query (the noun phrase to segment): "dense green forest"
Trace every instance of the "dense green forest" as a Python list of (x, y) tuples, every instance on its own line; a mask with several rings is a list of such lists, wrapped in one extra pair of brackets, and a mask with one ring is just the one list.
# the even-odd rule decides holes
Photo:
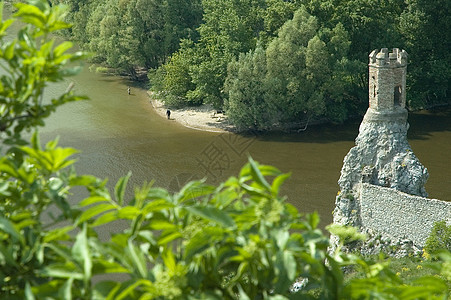
[[(83, 51), (74, 51), (72, 42), (57, 42), (54, 34), (71, 27), (61, 19), (64, 11), (60, 6), (50, 6), (46, 0), (28, 0), (30, 4), (18, 3), (13, 18), (0, 19), (0, 30), (0, 160), (0, 299), (19, 300), (61, 299), (94, 300), (208, 299), (215, 300), (254, 299), (273, 300), (320, 299), (448, 299), (451, 281), (451, 254), (449, 250), (450, 227), (444, 222), (435, 224), (421, 258), (411, 259), (397, 272), (384, 257), (370, 258), (342, 251), (344, 244), (366, 238), (354, 228), (338, 225), (327, 226), (328, 231), (339, 238), (334, 251), (329, 248), (332, 244), (328, 237), (318, 226), (320, 217), (315, 213), (302, 214), (280, 194), (280, 188), (290, 176), (271, 166), (259, 164), (251, 158), (238, 175), (217, 186), (211, 186), (202, 181), (189, 182), (175, 193), (153, 186), (153, 182), (145, 182), (130, 193), (129, 181), (131, 173), (119, 179), (112, 189), (108, 188), (106, 179), (77, 173), (74, 156), (76, 149), (58, 146), (58, 137), (41, 146), (38, 129), (55, 110), (66, 103), (86, 99), (77, 95), (71, 85), (61, 94), (47, 96), (46, 89), (52, 83), (65, 81), (81, 69), (77, 66), (87, 57)], [(293, 25), (306, 18), (312, 23), (316, 20), (306, 12), (296, 12)], [(121, 227), (113, 229), (107, 238), (97, 233), (100, 227), (111, 229), (119, 223)], [(14, 25), (22, 26), (14, 38), (8, 29)], [(4, 8), (0, 1), (0, 16)], [(263, 50), (256, 50), (256, 58)]]
[(451, 72), (447, 66), (451, 65), (451, 2), (447, 0), (248, 0), (115, 0), (57, 0), (70, 5), (68, 20), (75, 25), (68, 32), (84, 48), (95, 53), (94, 62), (105, 64), (131, 76), (138, 77), (137, 70), (149, 70), (150, 88), (170, 106), (198, 105), (207, 102), (218, 109), (225, 109), (231, 121), (240, 129), (268, 130), (278, 126), (294, 126), (311, 119), (318, 119), (341, 122), (352, 116), (361, 115), (367, 107), (367, 68), (368, 54), (375, 48), (403, 48), (409, 53), (408, 86), (408, 107), (412, 110), (450, 103)]

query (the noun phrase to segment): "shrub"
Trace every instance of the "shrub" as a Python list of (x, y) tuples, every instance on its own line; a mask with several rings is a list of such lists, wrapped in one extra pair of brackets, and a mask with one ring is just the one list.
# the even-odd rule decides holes
[(435, 223), (430, 234), (430, 235), (426, 241), (424, 248), (425, 251), (430, 254), (435, 254), (440, 250), (444, 250), (451, 251), (451, 225), (447, 226), (445, 220)]

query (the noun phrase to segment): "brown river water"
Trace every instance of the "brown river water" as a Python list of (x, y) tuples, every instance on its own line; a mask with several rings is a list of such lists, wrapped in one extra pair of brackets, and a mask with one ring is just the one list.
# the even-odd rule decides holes
[[(338, 189), (337, 183), (344, 156), (354, 144), (354, 140), (358, 133), (359, 119), (343, 125), (326, 125), (312, 126), (303, 132), (292, 134), (249, 135), (245, 136), (227, 133), (213, 133), (190, 129), (161, 117), (153, 109), (145, 90), (122, 78), (91, 72), (86, 66), (82, 73), (72, 79), (77, 93), (89, 96), (91, 100), (72, 103), (63, 106), (47, 122), (46, 127), (40, 130), (43, 141), (59, 136), (61, 145), (81, 149), (76, 166), (77, 171), (110, 179), (110, 187), (121, 177), (132, 171), (131, 186), (140, 185), (145, 181), (155, 180), (155, 185), (176, 191), (188, 180), (207, 177), (209, 183), (216, 184), (237, 173), (246, 162), (249, 155), (258, 162), (275, 166), (284, 172), (291, 172), (292, 176), (282, 188), (282, 194), (287, 195), (290, 202), (303, 212), (319, 211), (323, 226), (331, 222), (335, 199)], [(422, 112), (410, 114), (409, 142), (422, 163), (429, 169), (430, 177), (426, 187), (431, 198), (451, 199), (451, 109), (443, 109), (435, 112)], [(70, 82), (65, 82), (48, 88), (48, 96), (56, 95), (64, 90)], [(128, 96), (127, 85), (132, 85), (132, 93)]]
[[(306, 131), (294, 134), (276, 134), (244, 136), (226, 133), (212, 133), (190, 129), (161, 117), (154, 111), (147, 95), (147, 91), (120, 77), (92, 73), (86, 65), (82, 72), (68, 81), (49, 86), (46, 92), (46, 98), (60, 95), (73, 80), (77, 93), (87, 95), (91, 100), (66, 104), (57, 111), (40, 131), (43, 143), (59, 135), (60, 145), (78, 149), (76, 168), (79, 174), (92, 174), (102, 178), (109, 178), (111, 188), (120, 177), (132, 171), (131, 186), (140, 185), (146, 181), (155, 180), (155, 185), (176, 191), (189, 180), (207, 177), (207, 183), (217, 184), (230, 176), (236, 176), (241, 168), (247, 161), (249, 155), (258, 162), (275, 166), (284, 172), (291, 172), (292, 176), (282, 187), (282, 194), (288, 196), (288, 200), (302, 212), (318, 211), (321, 217), (321, 227), (331, 223), (335, 199), (338, 189), (337, 183), (344, 156), (354, 144), (361, 118), (343, 125), (328, 125), (310, 126)], [(430, 112), (421, 112), (410, 114), (409, 142), (420, 161), (428, 168), (430, 175), (426, 188), (431, 198), (451, 200), (451, 108)], [(127, 88), (132, 85), (132, 94), (128, 95)], [(16, 23), (13, 30), (18, 30)]]

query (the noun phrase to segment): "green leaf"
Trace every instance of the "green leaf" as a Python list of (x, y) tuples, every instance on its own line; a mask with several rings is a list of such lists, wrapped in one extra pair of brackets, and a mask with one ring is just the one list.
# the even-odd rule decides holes
[(135, 246), (132, 239), (129, 239), (127, 249), (134, 266), (141, 278), (147, 278), (147, 273), (148, 273), (146, 261), (143, 254), (138, 247)]
[[(1, 36), (5, 35), (5, 31), (16, 21), (13, 19), (7, 19), (9, 20), (4, 20), (4, 21), (0, 23), (0, 36)], [(3, 3), (2, 1), (1, 3)]]
[(131, 172), (127, 172), (129, 173), (125, 176), (120, 178), (115, 187), (115, 195), (116, 199), (121, 206), (123, 205), (124, 201), (124, 196), (127, 184), (132, 173)]
[(48, 266), (47, 266), (40, 272), (42, 276), (61, 278), (72, 278), (79, 280), (83, 280), (85, 275), (76, 271), (75, 271), (73, 267), (70, 267), (66, 265), (57, 264), (53, 264)]
[(250, 157), (249, 156), (249, 161), (251, 168), (251, 172), (253, 180), (257, 182), (260, 185), (264, 187), (267, 191), (271, 191), (271, 187), (262, 174), (256, 162)]
[(43, 241), (44, 243), (48, 243), (58, 239), (61, 240), (61, 239), (66, 240), (70, 237), (67, 233), (75, 228), (71, 225), (60, 228), (57, 228), (49, 231), (44, 234)]
[(96, 299), (101, 300), (106, 299), (110, 295), (114, 298), (114, 294), (118, 291), (120, 287), (120, 283), (112, 281), (103, 281), (96, 283), (93, 290), (93, 299)]
[(171, 233), (166, 235), (162, 235), (158, 240), (158, 245), (164, 245), (178, 238), (179, 238), (183, 237), (181, 233), (179, 232), (173, 232)]
[(154, 200), (148, 203), (143, 207), (142, 211), (143, 215), (146, 215), (150, 213), (151, 212), (161, 211), (167, 209), (174, 208), (175, 206), (174, 204), (165, 199), (157, 199), (159, 200)]
[(166, 268), (170, 271), (175, 273), (177, 264), (173, 253), (172, 250), (166, 249), (162, 254), (162, 258)]
[(170, 197), (170, 196), (167, 190), (162, 188), (154, 188), (150, 189), (147, 195), (147, 198), (150, 199), (154, 200), (159, 199), (169, 199)]
[(102, 213), (105, 213), (111, 210), (115, 210), (116, 206), (112, 204), (100, 204), (89, 208), (89, 209), (83, 212), (79, 218), (78, 222), (79, 224), (88, 220)]
[(13, 58), (14, 54), (15, 47), (16, 43), (16, 41), (12, 41), (6, 48), (4, 51), (4, 56), (6, 60), (11, 60)]
[(118, 210), (117, 215), (120, 218), (127, 219), (131, 219), (131, 220), (136, 218), (142, 214), (142, 211), (135, 207), (131, 206), (127, 206)]
[(70, 277), (72, 278), (68, 278), (64, 284), (61, 287), (58, 292), (60, 299), (71, 300), (72, 298), (72, 287), (74, 278)]
[(118, 273), (130, 273), (130, 270), (124, 267), (120, 264), (116, 262), (109, 261), (103, 260), (95, 260), (93, 263), (93, 275), (101, 274)]
[[(435, 284), (435, 286), (426, 286), (422, 284), (422, 286), (410, 286), (405, 288), (399, 295), (399, 299), (407, 300), (426, 299), (433, 299), (434, 295), (441, 294), (446, 297), (446, 293), (447, 285), (440, 281), (437, 277), (434, 281), (442, 283), (440, 284)], [(438, 297), (434, 299), (439, 299)], [(441, 299), (447, 299), (443, 298)]]
[(286, 246), (290, 236), (288, 231), (287, 231), (284, 229), (279, 229), (271, 233), (273, 235), (279, 249), (281, 250), (285, 250)]
[(295, 281), (297, 266), (296, 261), (294, 257), (290, 251), (284, 251), (283, 254), (284, 257), (283, 258), (285, 268), (289, 281), (290, 279), (290, 284)]
[(111, 211), (104, 214), (97, 218), (91, 226), (94, 227), (102, 225), (118, 220), (117, 211), (115, 210), (116, 211)]
[(296, 262), (292, 254), (288, 251), (279, 251), (276, 255), (276, 259), (275, 266), (277, 270), (276, 273), (278, 274), (276, 283), (275, 288), (275, 293), (283, 293), (288, 290), (291, 285), (295, 279), (296, 273)]
[(175, 230), (177, 229), (177, 225), (168, 221), (159, 219), (151, 219), (148, 226), (149, 226), (149, 228), (156, 230)]
[(81, 175), (83, 176), (78, 176), (70, 178), (70, 185), (75, 186), (90, 186), (97, 182), (98, 180), (95, 176), (89, 175)]
[(23, 22), (31, 24), (39, 28), (43, 29), (45, 26), (47, 20), (45, 14), (35, 6), (21, 3), (16, 3), (15, 5), (18, 10), (18, 12), (13, 16), (20, 17)]
[(320, 221), (320, 218), (317, 212), (316, 211), (312, 213), (307, 215), (307, 219), (312, 229), (318, 228), (317, 227)]
[(138, 287), (144, 285), (150, 287), (152, 286), (152, 284), (149, 280), (141, 279), (129, 286), (125, 289), (118, 295), (115, 298), (115, 300), (121, 300), (125, 298), (129, 295)]
[(75, 242), (72, 248), (72, 254), (75, 260), (83, 267), (84, 277), (85, 282), (87, 282), (91, 279), (92, 269), (92, 263), (91, 256), (88, 243), (87, 230), (87, 224), (84, 222), (82, 230), (77, 234)]
[(242, 285), (238, 285), (239, 295), (239, 299), (242, 300), (251, 300), (251, 299), (246, 293), (241, 286)]
[(68, 262), (72, 262), (73, 261), (73, 257), (69, 249), (64, 246), (59, 245), (56, 243), (44, 243), (46, 244), (42, 244), (42, 248), (48, 248), (52, 250), (64, 260)]
[(179, 191), (178, 196), (178, 203), (182, 203), (188, 200), (193, 199), (207, 195), (211, 194), (215, 189), (214, 187), (205, 184), (201, 181), (192, 181), (188, 183)]
[(194, 256), (200, 253), (211, 246), (214, 246), (218, 241), (222, 241), (224, 238), (224, 230), (220, 228), (214, 227), (207, 227), (202, 230), (198, 232), (190, 239), (188, 241), (184, 248), (184, 256), (186, 260), (190, 260)]
[(92, 196), (87, 198), (86, 198), (80, 202), (80, 206), (82, 207), (91, 205), (96, 203), (105, 202), (110, 202), (110, 200), (102, 196)]
[(72, 42), (66, 41), (55, 47), (55, 49), (53, 51), (54, 56), (57, 57), (61, 56), (62, 54), (71, 48), (72, 48), (73, 44)]
[(203, 218), (217, 223), (226, 227), (235, 227), (236, 225), (233, 219), (226, 213), (217, 208), (209, 206), (191, 206), (189, 207), (185, 207), (186, 210), (193, 214)]
[[(438, 277), (432, 276), (424, 276), (420, 278), (415, 280), (414, 283), (421, 289), (425, 292), (427, 292), (431, 295), (435, 294), (446, 293), (444, 292), (447, 288), (447, 285), (445, 281)], [(414, 299), (422, 298), (421, 293), (417, 293), (417, 298)], [(406, 294), (402, 293), (400, 294), (403, 296)], [(411, 293), (412, 296), (414, 296), (414, 293)], [(427, 294), (423, 295), (427, 297)], [(406, 299), (408, 298), (406, 295)]]
[(276, 177), (273, 181), (271, 188), (272, 195), (276, 198), (278, 194), (281, 186), (291, 175), (291, 173), (286, 173), (288, 174), (283, 174)]
[(21, 242), (22, 243), (24, 243), (24, 238), (11, 222), (7, 219), (2, 217), (0, 217), (0, 230), (8, 234), (15, 239)]
[[(291, 299), (281, 295), (276, 295), (274, 296), (269, 296), (265, 299), (270, 300), (288, 300)], [(292, 298), (295, 299), (297, 298)]]
[(6, 196), (10, 196), (10, 192), (8, 191), (10, 184), (10, 182), (6, 181), (2, 182), (0, 182), (0, 195)]
[(35, 300), (34, 294), (33, 293), (31, 289), (30, 283), (27, 280), (25, 287), (25, 299), (28, 300)]

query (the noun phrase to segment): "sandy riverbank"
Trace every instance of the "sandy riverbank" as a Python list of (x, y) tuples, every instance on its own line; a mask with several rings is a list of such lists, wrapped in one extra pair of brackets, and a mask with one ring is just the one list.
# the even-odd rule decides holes
[[(212, 132), (231, 132), (235, 130), (233, 126), (229, 122), (226, 115), (221, 113), (217, 114), (215, 109), (214, 109), (209, 105), (204, 105), (197, 107), (193, 107), (178, 109), (171, 109), (170, 119), (186, 127), (193, 129)], [(162, 118), (167, 118), (166, 114), (167, 108), (162, 101), (156, 99), (149, 92), (150, 101), (154, 109)]]

